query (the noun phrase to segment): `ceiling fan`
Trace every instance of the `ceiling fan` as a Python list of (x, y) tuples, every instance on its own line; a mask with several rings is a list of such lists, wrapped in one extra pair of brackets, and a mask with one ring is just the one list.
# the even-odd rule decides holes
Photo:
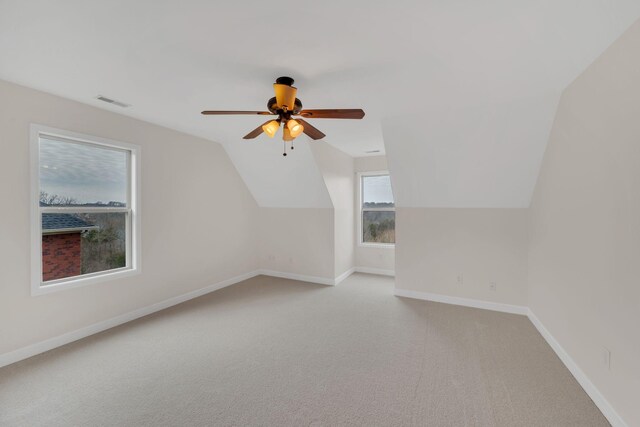
[(243, 137), (243, 139), (251, 139), (255, 138), (264, 132), (272, 139), (283, 124), (283, 139), (285, 146), (284, 156), (286, 156), (286, 143), (291, 141), (291, 149), (293, 149), (293, 142), (295, 138), (304, 133), (314, 140), (323, 139), (325, 134), (303, 119), (362, 119), (366, 113), (361, 109), (325, 109), (303, 110), (301, 101), (296, 97), (297, 88), (293, 87), (294, 80), (290, 77), (279, 77), (274, 84), (275, 97), (271, 98), (267, 103), (268, 111), (202, 111), (202, 115), (270, 115), (278, 117), (269, 120)]

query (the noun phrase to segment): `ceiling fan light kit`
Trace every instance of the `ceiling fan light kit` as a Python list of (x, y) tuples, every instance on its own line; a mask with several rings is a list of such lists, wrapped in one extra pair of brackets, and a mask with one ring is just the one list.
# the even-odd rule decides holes
[(304, 126), (302, 126), (299, 122), (294, 119), (289, 119), (287, 122), (286, 126), (290, 133), (293, 138), (295, 138), (301, 134), (304, 130)]
[(271, 138), (273, 138), (279, 128), (280, 124), (279, 120), (272, 120), (270, 121), (264, 125), (262, 125), (262, 130)]
[(287, 127), (284, 127), (283, 130), (283, 141), (288, 142), (293, 141), (295, 138)]
[(362, 119), (366, 113), (361, 109), (335, 109), (313, 110), (303, 110), (301, 101), (297, 98), (297, 88), (293, 87), (294, 80), (289, 77), (279, 77), (273, 85), (275, 94), (267, 103), (268, 112), (264, 111), (202, 111), (202, 115), (272, 115), (279, 116), (275, 119), (270, 120), (261, 125), (243, 137), (243, 139), (253, 139), (264, 132), (272, 139), (283, 123), (283, 139), (285, 146), (284, 156), (286, 156), (286, 143), (291, 141), (291, 149), (293, 149), (293, 142), (295, 138), (304, 133), (312, 139), (316, 140), (324, 138), (326, 135), (300, 117), (311, 119), (321, 118), (328, 119)]

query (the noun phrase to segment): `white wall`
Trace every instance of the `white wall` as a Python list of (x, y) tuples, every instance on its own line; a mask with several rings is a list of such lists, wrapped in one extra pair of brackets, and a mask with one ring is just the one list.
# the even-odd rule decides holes
[[(399, 207), (396, 211), (396, 289), (405, 290), (481, 300), (522, 306), (526, 306), (527, 288), (527, 209), (515, 209), (409, 208)], [(496, 291), (489, 289), (492, 282), (496, 283)], [(458, 274), (462, 274), (462, 283), (458, 282)]]
[[(392, 273), (395, 269), (395, 249), (393, 246), (389, 247), (380, 247), (366, 246), (359, 244), (361, 239), (360, 235), (361, 231), (357, 225), (355, 228), (355, 265), (360, 268), (376, 270), (382, 270), (388, 273)], [(356, 174), (361, 172), (384, 171), (388, 171), (386, 156), (369, 156), (354, 158), (354, 165)], [(358, 206), (359, 201), (360, 183), (356, 176), (354, 183), (354, 207), (356, 223), (360, 214), (360, 206)], [(393, 186), (393, 175), (392, 178), (391, 176)]]
[(260, 268), (281, 273), (287, 273), (333, 280), (335, 276), (334, 241), (334, 213), (332, 208), (259, 208), (259, 225), (258, 230), (260, 261)]
[(354, 159), (350, 156), (322, 141), (315, 141), (311, 146), (316, 161), (321, 171), (334, 208), (334, 242), (335, 276), (337, 277), (353, 268), (355, 259), (355, 250), (354, 235), (355, 231), (354, 202)]
[[(629, 426), (640, 426), (640, 287), (637, 282), (640, 261), (640, 87), (640, 21), (632, 27), (572, 84), (565, 90), (560, 103), (531, 206), (531, 245), (529, 257), (529, 305), (538, 318), (590, 379)], [(603, 360), (604, 348), (611, 351), (611, 366), (608, 370)]]
[(384, 171), (388, 170), (387, 160), (385, 155), (377, 155), (373, 156), (360, 157), (354, 158), (354, 166), (357, 172), (368, 171)]
[[(354, 179), (353, 158), (322, 141), (311, 141), (304, 137), (296, 146), (295, 155), (299, 154), (299, 149), (304, 146), (309, 151), (313, 165), (313, 173), (318, 171), (323, 192), (327, 194), (330, 208), (306, 208), (260, 207), (259, 242), (260, 268), (269, 271), (312, 278), (319, 278), (329, 283), (354, 266), (354, 246), (353, 183)], [(299, 161), (293, 156), (285, 161)]]
[[(258, 211), (257, 205), (220, 145), (126, 117), (26, 88), (0, 81), (0, 196), (4, 203), (0, 219), (0, 354), (68, 332), (254, 270), (258, 267), (258, 254), (255, 240)], [(142, 273), (136, 276), (34, 297), (30, 296), (29, 223), (30, 196), (29, 165), (29, 123), (34, 123), (137, 144), (142, 147), (141, 167), (142, 257)]]

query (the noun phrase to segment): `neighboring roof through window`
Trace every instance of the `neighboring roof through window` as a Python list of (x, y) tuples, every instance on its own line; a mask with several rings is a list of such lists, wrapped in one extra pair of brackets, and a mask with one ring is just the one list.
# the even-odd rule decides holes
[(74, 214), (56, 213), (42, 213), (42, 230), (43, 234), (49, 234), (67, 232), (79, 232), (98, 228), (98, 227)]

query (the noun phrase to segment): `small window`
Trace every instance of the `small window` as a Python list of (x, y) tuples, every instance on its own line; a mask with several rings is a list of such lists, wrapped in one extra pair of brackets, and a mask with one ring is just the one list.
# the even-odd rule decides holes
[(32, 293), (37, 294), (77, 286), (130, 274), (138, 269), (139, 228), (137, 214), (137, 165), (139, 148), (133, 145), (33, 125), (32, 130), (32, 177), (33, 181), (32, 238)]
[(392, 192), (390, 177), (387, 173), (379, 173), (375, 174), (361, 175), (361, 243), (368, 244), (386, 244), (390, 245), (395, 244), (395, 205)]

